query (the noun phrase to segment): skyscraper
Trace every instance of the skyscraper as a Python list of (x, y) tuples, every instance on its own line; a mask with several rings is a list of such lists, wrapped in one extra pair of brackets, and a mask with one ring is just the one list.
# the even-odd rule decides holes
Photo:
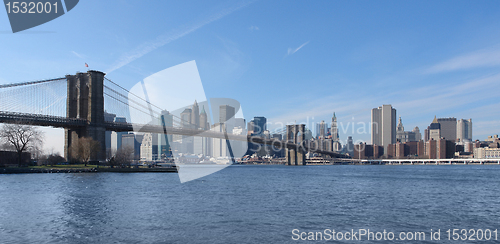
[(353, 156), (354, 152), (354, 146), (352, 136), (348, 136), (347, 142), (345, 146), (344, 145), (345, 150), (343, 150), (351, 156)]
[(219, 123), (224, 123), (234, 117), (235, 113), (235, 108), (231, 106), (227, 105), (220, 105), (219, 110)]
[(337, 120), (335, 112), (333, 114), (331, 126), (331, 133), (332, 139), (334, 142), (339, 140), (339, 135), (338, 131)]
[(200, 116), (199, 107), (196, 100), (195, 101), (192, 107), (191, 114), (191, 122), (194, 126), (195, 128), (199, 128), (200, 126)]
[[(168, 134), (168, 129), (166, 129), (167, 131), (167, 135), (163, 134), (154, 134), (155, 138), (158, 138), (158, 150), (159, 156), (160, 158), (164, 157), (171, 156), (171, 148), (170, 144), (172, 143), (172, 134)], [(165, 128), (172, 127), (173, 127), (173, 115), (168, 112), (167, 110), (162, 110), (164, 111), (161, 111), (160, 125)]]
[(244, 118), (235, 118), (234, 121), (234, 126), (235, 128), (239, 127), (244, 130), (246, 129), (246, 123)]
[(415, 141), (419, 141), (422, 140), (421, 134), (418, 126), (416, 126), (412, 131), (415, 135)]
[[(117, 151), (118, 150), (122, 148), (122, 136), (128, 133), (129, 132), (114, 132), (114, 130), (111, 134), (111, 155), (114, 155)], [(125, 123), (127, 122), (125, 117), (115, 117), (114, 120), (115, 123)]]
[(224, 125), (223, 130), (224, 128), (227, 132), (231, 133), (233, 128), (234, 128), (234, 124), (235, 108), (231, 106), (227, 105), (220, 105), (219, 110), (219, 123)]
[(325, 121), (321, 121), (321, 123), (319, 125), (319, 133), (318, 138), (321, 139), (325, 139), (326, 137), (326, 132), (327, 130)]
[[(211, 138), (203, 137), (196, 137), (196, 136), (192, 138), (193, 140), (193, 152), (195, 155), (199, 155), (208, 156), (212, 155), (211, 146), (212, 141)], [(198, 118), (195, 117), (197, 116), (192, 116), (192, 119), (199, 119), (197, 124), (199, 130), (206, 130), (210, 129), (210, 126), (208, 122), (208, 116), (205, 110), (205, 107), (203, 106), (201, 111), (199, 114)], [(198, 106), (195, 100), (195, 105), (193, 105), (193, 115), (196, 111), (197, 114)]]
[(436, 117), (436, 115), (433, 121), (428, 128), (428, 132), (429, 134), (428, 136), (429, 140), (436, 140), (436, 141), (440, 139), (441, 137), (441, 126)]
[(377, 108), (372, 109), (371, 118), (372, 127), (371, 134), (371, 140), (373, 145), (378, 145), (384, 147), (384, 153), (387, 154), (387, 145), (392, 144), (396, 142), (396, 110), (390, 105), (384, 105)]
[(140, 148), (140, 158), (141, 160), (150, 161), (157, 159), (153, 157), (154, 152), (153, 151), (154, 144), (153, 141), (153, 134), (151, 133), (145, 133), (142, 139), (141, 145)]
[(472, 141), (472, 119), (461, 119), (457, 121), (457, 133), (456, 131), (457, 138), (460, 142), (471, 141)]
[[(111, 149), (112, 139), (111, 140), (112, 131), (106, 131), (105, 134), (106, 155), (107, 160), (108, 159), (112, 157)], [(104, 118), (105, 122), (113, 122), (116, 116), (116, 114), (108, 113), (105, 110), (104, 114)]]
[[(254, 117), (254, 119), (249, 122), (248, 125), (248, 131), (249, 135), (254, 136), (263, 136), (265, 130), (266, 131), (267, 130), (266, 125), (267, 127), (267, 119), (264, 117)], [(254, 153), (259, 153), (259, 152), (262, 147), (262, 145), (250, 142), (248, 142), (248, 151), (250, 155)]]
[[(257, 135), (261, 135), (266, 129), (267, 131), (267, 119), (264, 117), (254, 117), (254, 119), (250, 122), (254, 122), (252, 124), (253, 128), (252, 129), (254, 134)], [(249, 129), (250, 131), (250, 128)]]
[(457, 122), (456, 118), (438, 118), (437, 120), (440, 125), (441, 133), (440, 137), (454, 142), (456, 141), (457, 131)]
[(192, 125), (191, 119), (192, 109), (186, 108), (181, 114), (181, 122), (183, 126), (184, 127), (191, 128), (191, 123)]
[(209, 129), (207, 113), (206, 112), (204, 107), (203, 105), (202, 110), (199, 116), (200, 123), (200, 127), (204, 130), (205, 130)]

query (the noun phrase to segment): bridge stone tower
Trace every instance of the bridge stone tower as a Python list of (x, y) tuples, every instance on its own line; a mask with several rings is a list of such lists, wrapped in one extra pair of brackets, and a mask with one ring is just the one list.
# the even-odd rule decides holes
[(65, 149), (64, 147), (65, 158), (68, 160), (75, 156), (70, 150), (71, 146), (76, 144), (78, 138), (85, 137), (89, 137), (100, 143), (100, 148), (96, 158), (91, 158), (91, 160), (106, 160), (105, 130), (104, 119), (104, 96), (103, 91), (104, 79), (105, 73), (91, 70), (86, 73), (78, 73), (75, 75), (67, 75), (67, 118), (79, 118), (87, 120), (87, 125), (83, 127), (65, 129)]
[[(302, 145), (305, 140), (305, 124), (300, 124), (298, 125), (287, 125), (286, 142), (296, 144)], [(306, 153), (303, 147), (299, 147), (295, 149), (286, 148), (287, 165), (306, 165), (305, 155)]]

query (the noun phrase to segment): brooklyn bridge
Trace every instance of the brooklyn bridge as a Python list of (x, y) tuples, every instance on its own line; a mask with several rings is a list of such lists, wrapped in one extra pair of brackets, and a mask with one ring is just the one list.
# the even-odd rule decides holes
[[(105, 112), (111, 112), (125, 116), (133, 110), (157, 120), (161, 118), (161, 113), (155, 112), (151, 107), (160, 108), (155, 105), (106, 78), (103, 72), (91, 70), (85, 73), (79, 73), (59, 78), (10, 84), (0, 85), (0, 123), (25, 124), (58, 128), (64, 128), (65, 134), (64, 155), (66, 159), (71, 158), (71, 146), (81, 137), (89, 137), (98, 142), (101, 147), (94, 160), (106, 160), (105, 131), (125, 132), (130, 131), (189, 136), (199, 136), (222, 139), (228, 141), (244, 141), (268, 145), (281, 149), (286, 148), (287, 165), (306, 165), (305, 156), (307, 152), (314, 152), (333, 157), (345, 157), (345, 155), (330, 151), (320, 150), (314, 145), (305, 140), (305, 124), (287, 125), (282, 131), (284, 140), (269, 139), (258, 136), (238, 135), (227, 132), (205, 131), (201, 134), (199, 128), (182, 126), (186, 123), (176, 116), (171, 126), (152, 124), (136, 124), (129, 122), (114, 122), (105, 120)], [(221, 125), (226, 121), (220, 121)]]

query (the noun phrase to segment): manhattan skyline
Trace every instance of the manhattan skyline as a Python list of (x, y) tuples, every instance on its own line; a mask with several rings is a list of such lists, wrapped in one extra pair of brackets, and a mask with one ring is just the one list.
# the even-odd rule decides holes
[[(500, 7), (495, 1), (485, 1), (478, 4), (462, 1), (451, 3), (444, 2), (421, 4), (414, 2), (351, 2), (221, 1), (163, 2), (159, 3), (143, 2), (140, 6), (123, 2), (84, 1), (63, 17), (24, 32), (11, 34), (6, 13), (0, 21), (1, 52), (5, 58), (0, 61), (0, 84), (52, 78), (87, 70), (83, 64), (89, 63), (89, 68), (106, 72), (108, 78), (127, 88), (150, 75), (163, 69), (192, 60), (196, 61), (207, 97), (228, 97), (238, 100), (244, 109), (246, 122), (257, 116), (265, 116), (271, 124), (329, 120), (333, 112), (337, 113), (339, 125), (348, 123), (370, 123), (370, 110), (383, 104), (392, 104), (408, 129), (418, 126), (421, 130), (431, 123), (434, 117), (473, 118), (474, 139), (482, 140), (491, 135), (500, 133), (498, 128), (500, 103), (496, 98), (500, 85)], [(47, 142), (46, 150), (53, 148), (61, 153), (63, 138)], [(354, 139), (370, 142), (370, 133), (353, 135)], [(47, 135), (63, 136), (63, 130), (43, 129), (50, 131)], [(340, 138), (345, 141), (349, 135), (339, 126)]]

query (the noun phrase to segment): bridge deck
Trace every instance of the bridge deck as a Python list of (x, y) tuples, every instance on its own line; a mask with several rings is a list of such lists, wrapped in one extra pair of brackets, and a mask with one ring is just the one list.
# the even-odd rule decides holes
[[(101, 125), (92, 125), (106, 128), (106, 130), (119, 132), (134, 131), (135, 127), (137, 132), (145, 132), (163, 134), (165, 129), (168, 134), (203, 137), (223, 139), (239, 141), (245, 141), (260, 144), (270, 145), (278, 149), (284, 148), (295, 149), (302, 149), (306, 151), (316, 152), (334, 157), (345, 158), (345, 155), (333, 152), (311, 148), (306, 144), (296, 144), (284, 141), (262, 138), (262, 137), (242, 135), (238, 135), (207, 130), (200, 130), (175, 127), (164, 127), (157, 125), (145, 125), (126, 123), (110, 122), (106, 122)], [(26, 124), (38, 126), (49, 126), (57, 128), (75, 128), (88, 126), (90, 125), (87, 120), (78, 118), (70, 118), (44, 115), (6, 112), (0, 111), (0, 123), (9, 123)]]

